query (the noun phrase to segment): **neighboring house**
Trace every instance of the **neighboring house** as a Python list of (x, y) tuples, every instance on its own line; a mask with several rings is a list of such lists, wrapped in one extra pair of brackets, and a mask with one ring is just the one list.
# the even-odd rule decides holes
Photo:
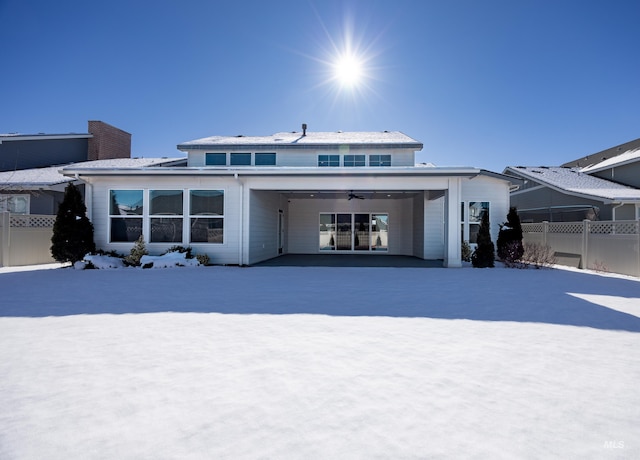
[[(0, 212), (10, 212), (14, 214), (30, 214), (53, 215), (57, 214), (58, 206), (63, 199), (65, 187), (72, 182), (84, 192), (84, 183), (74, 178), (63, 175), (60, 171), (65, 166), (49, 166), (51, 167), (0, 172)], [(119, 159), (113, 159), (79, 162), (73, 164), (85, 168), (109, 168), (132, 167), (145, 167), (160, 163), (168, 163), (167, 159), (149, 158), (123, 158)]]
[(640, 190), (586, 174), (579, 168), (557, 167), (518, 167), (506, 167), (503, 173), (522, 179), (523, 183), (519, 188), (511, 193), (511, 205), (516, 207), (522, 222), (564, 222), (585, 220), (632, 220), (636, 218), (640, 202)]
[[(71, 180), (59, 174), (60, 165), (86, 161), (116, 158), (129, 158), (131, 154), (131, 134), (100, 121), (88, 121), (88, 133), (56, 134), (0, 134), (0, 212), (7, 211), (20, 214), (56, 214), (58, 205), (62, 200), (64, 188)], [(75, 182), (81, 186), (80, 181)]]
[(415, 165), (415, 153), (424, 147), (421, 143), (399, 132), (307, 132), (304, 124), (303, 131), (282, 133), (261, 137), (211, 137), (183, 143), (177, 148), (187, 153), (187, 157), (147, 167), (88, 168), (78, 164), (64, 167), (63, 174), (83, 180), (87, 185), (87, 206), (95, 231), (95, 241), (99, 248), (127, 253), (142, 234), (151, 253), (159, 253), (174, 245), (190, 245), (195, 252), (209, 254), (213, 263), (248, 265), (289, 253), (302, 254), (367, 254), (373, 256), (391, 254), (415, 256), (426, 259), (443, 259), (445, 267), (461, 266), (461, 239), (474, 240), (483, 212), (489, 212), (494, 240), (508, 212), (510, 186), (517, 179), (471, 167), (428, 167)]
[(640, 189), (640, 138), (636, 140), (587, 156), (571, 162), (566, 163), (562, 166), (575, 167), (580, 167), (582, 172), (604, 179), (625, 185)]

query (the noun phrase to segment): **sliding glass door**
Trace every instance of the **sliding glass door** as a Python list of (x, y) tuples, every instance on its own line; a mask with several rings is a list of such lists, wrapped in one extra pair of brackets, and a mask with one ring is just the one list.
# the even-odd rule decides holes
[(321, 213), (319, 220), (319, 251), (352, 251), (356, 252), (373, 251), (388, 251), (388, 214), (356, 213)]

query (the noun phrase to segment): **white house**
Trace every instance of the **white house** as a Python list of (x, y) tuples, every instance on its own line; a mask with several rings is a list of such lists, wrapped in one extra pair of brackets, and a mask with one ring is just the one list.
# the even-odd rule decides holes
[(308, 132), (303, 124), (303, 132), (286, 132), (263, 137), (236, 136), (203, 138), (177, 145), (188, 156), (181, 161), (175, 158), (144, 167), (101, 168), (72, 165), (63, 169), (64, 174), (82, 179), (87, 184), (86, 197), (89, 216), (95, 227), (95, 242), (99, 248), (128, 252), (139, 235), (143, 234), (150, 252), (159, 253), (174, 245), (191, 246), (195, 252), (208, 254), (213, 263), (249, 265), (285, 254), (365, 254), (374, 258), (388, 254), (414, 256), (425, 259), (441, 259), (445, 267), (459, 267), (461, 263), (461, 239), (474, 243), (482, 212), (489, 212), (494, 242), (508, 212), (510, 186), (518, 179), (471, 167), (435, 167), (415, 165), (415, 152), (422, 149), (422, 144), (400, 132)]

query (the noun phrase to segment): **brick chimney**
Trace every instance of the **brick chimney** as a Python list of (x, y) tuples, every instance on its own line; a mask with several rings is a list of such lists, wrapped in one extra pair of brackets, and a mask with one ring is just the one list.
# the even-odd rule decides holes
[(95, 160), (119, 158), (131, 158), (131, 134), (101, 121), (90, 121), (88, 123), (88, 132), (94, 136), (88, 140), (88, 149), (87, 160)]

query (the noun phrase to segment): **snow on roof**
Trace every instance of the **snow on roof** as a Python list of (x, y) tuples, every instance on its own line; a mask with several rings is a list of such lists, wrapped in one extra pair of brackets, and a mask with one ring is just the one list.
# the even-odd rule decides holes
[(175, 161), (175, 159), (157, 158), (121, 158), (117, 159), (110, 159), (82, 162), (65, 165), (60, 165), (41, 168), (37, 168), (0, 172), (0, 189), (15, 188), (31, 188), (36, 187), (41, 188), (73, 181), (73, 177), (67, 177), (60, 173), (62, 169), (67, 167), (90, 168), (111, 168), (155, 166), (170, 161)]
[(518, 166), (506, 168), (522, 175), (542, 184), (546, 184), (555, 188), (569, 192), (590, 196), (602, 199), (618, 201), (640, 201), (640, 190), (586, 174), (578, 168), (556, 167), (530, 167)]
[(177, 148), (187, 150), (191, 148), (197, 148), (201, 146), (234, 147), (254, 146), (300, 148), (307, 146), (336, 146), (348, 144), (353, 145), (396, 145), (421, 149), (423, 145), (414, 139), (398, 131), (366, 132), (313, 132), (307, 131), (305, 136), (300, 132), (282, 132), (267, 136), (215, 136), (198, 139), (179, 144)]
[(581, 172), (590, 173), (599, 171), (613, 167), (622, 165), (636, 161), (640, 160), (640, 148), (636, 148), (638, 149), (629, 150), (621, 154), (604, 160), (598, 163), (590, 165), (586, 167), (581, 169)]

